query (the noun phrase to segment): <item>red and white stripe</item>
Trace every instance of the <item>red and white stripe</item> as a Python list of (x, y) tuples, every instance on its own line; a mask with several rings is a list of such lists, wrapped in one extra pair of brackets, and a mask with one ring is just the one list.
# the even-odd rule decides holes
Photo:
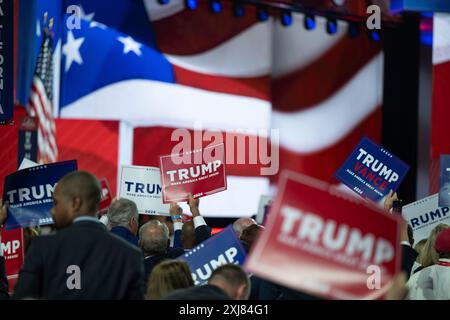
[[(383, 54), (379, 43), (373, 43), (363, 35), (353, 40), (346, 37), (347, 25), (340, 21), (338, 34), (328, 35), (325, 31), (325, 19), (317, 18), (317, 28), (307, 32), (303, 26), (303, 14), (293, 14), (294, 24), (286, 29), (272, 19), (264, 23), (255, 22), (255, 7), (249, 6), (243, 18), (231, 18), (231, 3), (225, 2), (222, 14), (210, 14), (206, 2), (200, 2), (196, 11), (183, 10), (183, 1), (173, 1), (166, 6), (153, 5), (154, 1), (146, 1), (158, 47), (174, 66), (176, 84), (141, 80), (125, 81), (107, 86), (76, 101), (62, 110), (62, 116), (69, 118), (107, 119), (125, 121), (134, 128), (134, 139), (121, 139), (120, 153), (126, 150), (133, 154), (127, 156), (134, 165), (158, 165), (158, 156), (169, 153), (174, 143), (170, 141), (170, 134), (174, 128), (188, 128), (192, 133), (196, 122), (201, 122), (203, 129), (212, 129), (224, 132), (233, 132), (239, 129), (280, 129), (280, 170), (287, 169), (311, 175), (332, 183), (338, 183), (332, 176), (364, 134), (379, 142), (381, 127), (381, 119)], [(260, 165), (227, 165), (229, 180), (227, 191), (201, 200), (207, 216), (227, 216), (250, 215), (256, 213), (259, 195), (270, 194), (277, 177), (268, 178), (260, 175)]]
[(55, 162), (58, 158), (58, 150), (55, 135), (55, 124), (53, 114), (51, 101), (47, 98), (43, 83), (36, 75), (33, 80), (30, 97), (29, 98), (29, 107), (30, 115), (38, 118), (38, 139), (39, 157), (41, 162)]

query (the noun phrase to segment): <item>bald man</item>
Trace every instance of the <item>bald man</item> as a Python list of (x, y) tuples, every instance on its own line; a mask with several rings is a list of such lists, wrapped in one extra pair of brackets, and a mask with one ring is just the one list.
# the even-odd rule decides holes
[(242, 234), (243, 230), (244, 230), (248, 227), (254, 224), (257, 224), (255, 220), (251, 218), (247, 217), (243, 217), (238, 219), (233, 223), (233, 229), (237, 237), (240, 238)]
[(100, 200), (101, 189), (98, 180), (88, 172), (77, 171), (68, 174), (59, 181), (53, 193), (54, 204), (52, 211), (53, 219), (58, 230), (56, 234), (37, 237), (33, 242), (26, 256), (13, 297), (17, 299), (26, 298), (51, 299), (142, 299), (144, 287), (143, 259), (141, 251), (124, 240), (108, 232), (106, 228), (96, 217)]
[(144, 224), (139, 231), (139, 244), (144, 254), (144, 266), (146, 281), (148, 284), (148, 279), (155, 266), (166, 259), (173, 259), (183, 254), (184, 252), (182, 248), (170, 249), (168, 244), (170, 244), (168, 227), (163, 223), (155, 219)]

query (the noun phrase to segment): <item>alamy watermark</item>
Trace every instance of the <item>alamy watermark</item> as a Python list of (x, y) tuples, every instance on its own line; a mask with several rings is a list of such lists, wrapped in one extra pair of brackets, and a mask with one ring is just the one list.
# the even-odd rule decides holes
[(81, 29), (81, 21), (82, 11), (80, 6), (75, 5), (71, 5), (67, 7), (66, 12), (69, 16), (66, 22), (66, 26), (68, 30), (72, 30), (77, 29), (77, 30)]
[(369, 30), (380, 30), (381, 28), (381, 8), (377, 5), (371, 5), (367, 7), (366, 13), (371, 15), (367, 18), (366, 25)]
[(79, 266), (77, 265), (69, 265), (66, 270), (66, 274), (68, 274), (67, 280), (66, 281), (66, 285), (69, 290), (81, 290), (81, 270)]
[(277, 174), (279, 169), (279, 129), (243, 129), (227, 130), (225, 133), (217, 130), (203, 130), (201, 123), (195, 122), (193, 132), (187, 129), (175, 129), (171, 135), (171, 141), (179, 142), (172, 147), (173, 162), (176, 164), (202, 164), (203, 162), (212, 162), (214, 157), (209, 153), (205, 152), (192, 153), (191, 151), (203, 149), (204, 142), (210, 142), (208, 146), (214, 146), (225, 142), (225, 164), (250, 165), (260, 165), (260, 174), (264, 176), (273, 175)]
[(366, 270), (366, 273), (369, 275), (366, 282), (367, 288), (370, 290), (377, 290), (381, 289), (381, 270), (379, 266), (375, 265), (369, 265)]
[[(67, 7), (66, 12), (69, 16), (66, 22), (66, 26), (68, 30), (81, 29), (81, 19), (83, 15), (83, 12), (81, 7), (77, 5), (71, 5)], [(381, 30), (381, 10), (380, 6), (376, 5), (371, 5), (367, 7), (366, 13), (370, 15), (366, 21), (366, 25), (369, 30)], [(343, 5), (345, 1), (334, 1), (339, 5)]]

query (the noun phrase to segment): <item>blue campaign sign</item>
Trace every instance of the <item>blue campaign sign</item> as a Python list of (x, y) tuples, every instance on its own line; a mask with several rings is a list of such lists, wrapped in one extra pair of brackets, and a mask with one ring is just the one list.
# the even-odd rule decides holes
[(223, 265), (231, 263), (234, 264), (243, 265), (246, 258), (246, 253), (235, 233), (230, 225), (221, 232), (215, 235), (198, 246), (194, 248), (182, 256), (177, 259), (186, 261), (190, 268), (195, 285), (202, 285), (206, 283), (214, 270)]
[(4, 184), (3, 200), (9, 202), (8, 213), (8, 217), (5, 226), (6, 230), (42, 225), (52, 224), (53, 220), (50, 211), (53, 205), (52, 195), (57, 182), (68, 173), (77, 170), (77, 162), (74, 160), (66, 161), (36, 166), (18, 171), (5, 177)]
[(362, 197), (370, 199), (374, 201), (378, 201), (388, 194), (390, 190), (396, 191), (409, 169), (409, 166), (385, 149), (379, 146), (365, 136), (356, 147), (349, 157), (335, 174), (335, 177)]
[(450, 207), (450, 155), (441, 155), (440, 160), (440, 176), (439, 199), (439, 206), (444, 207)]

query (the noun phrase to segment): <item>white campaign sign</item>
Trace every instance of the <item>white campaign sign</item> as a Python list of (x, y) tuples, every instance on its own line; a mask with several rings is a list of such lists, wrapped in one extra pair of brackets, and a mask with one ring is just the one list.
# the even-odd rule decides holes
[(450, 212), (448, 207), (439, 207), (438, 202), (438, 193), (407, 205), (402, 208), (402, 212), (403, 216), (413, 228), (414, 234), (414, 240), (416, 243), (422, 239), (427, 238), (434, 227), (441, 223), (444, 223), (450, 225)]
[(271, 196), (265, 195), (261, 195), (258, 206), (258, 212), (257, 210), (256, 220), (258, 224), (263, 224), (265, 216), (265, 206), (269, 204), (273, 199), (273, 197)]
[(131, 200), (135, 202), (138, 208), (139, 214), (158, 215), (164, 215), (169, 216), (169, 204), (163, 204), (162, 199), (162, 193), (160, 169), (156, 167), (132, 166), (122, 166), (120, 182), (119, 197)]

